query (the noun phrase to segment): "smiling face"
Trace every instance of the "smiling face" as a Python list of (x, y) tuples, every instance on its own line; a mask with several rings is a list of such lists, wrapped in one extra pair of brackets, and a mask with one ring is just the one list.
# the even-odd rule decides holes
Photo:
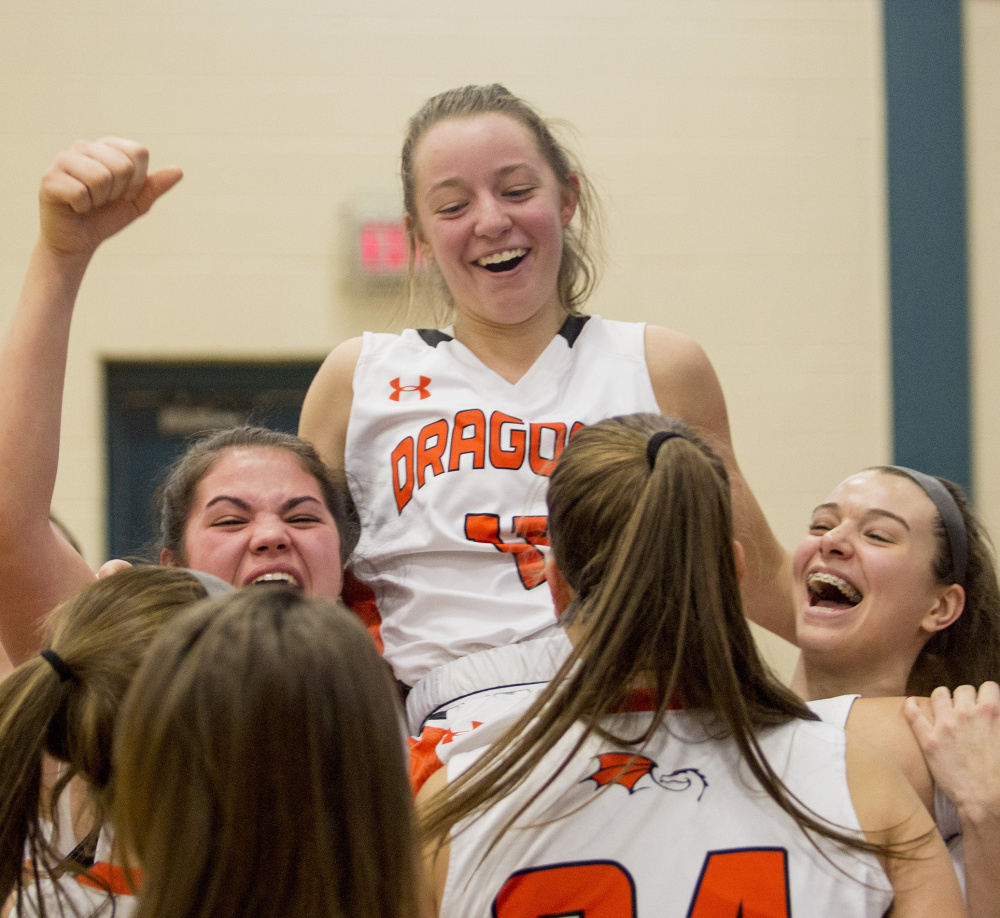
[(929, 497), (910, 479), (870, 469), (843, 481), (823, 504), (814, 510), (808, 533), (794, 553), (797, 641), (805, 657), (824, 661), (824, 666), (874, 675), (903, 685), (921, 647), (933, 633), (951, 623), (962, 610), (951, 601), (959, 587), (938, 585), (933, 569), (938, 547), (935, 531), (937, 512)]
[(216, 575), (239, 588), (260, 578), (297, 582), (307, 596), (334, 599), (339, 595), (342, 583), (338, 532), (317, 480), (301, 466), (296, 456), (281, 449), (253, 447), (237, 447), (226, 449), (197, 485), (184, 533), (184, 559), (175, 558), (165, 549), (162, 563), (180, 563)]
[(556, 323), (564, 311), (558, 297), (557, 280), (562, 253), (563, 229), (573, 217), (578, 197), (575, 187), (562, 188), (526, 126), (503, 114), (490, 113), (441, 121), (428, 130), (419, 141), (414, 153), (415, 238), (422, 254), (436, 261), (454, 301), (459, 319), (494, 326), (514, 325), (540, 317)]

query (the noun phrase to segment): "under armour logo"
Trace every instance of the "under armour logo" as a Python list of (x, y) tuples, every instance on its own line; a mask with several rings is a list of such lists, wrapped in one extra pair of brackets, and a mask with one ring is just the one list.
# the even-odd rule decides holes
[(431, 378), (424, 376), (419, 376), (419, 385), (407, 385), (405, 386), (400, 384), (400, 377), (391, 380), (390, 383), (394, 391), (389, 395), (389, 399), (395, 401), (399, 402), (401, 393), (406, 392), (419, 392), (419, 396), (421, 400), (430, 396), (430, 392), (427, 388), (431, 382)]

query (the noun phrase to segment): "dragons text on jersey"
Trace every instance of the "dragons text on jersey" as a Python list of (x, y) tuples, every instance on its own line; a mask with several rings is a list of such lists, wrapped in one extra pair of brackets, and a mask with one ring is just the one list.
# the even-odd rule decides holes
[(520, 469), (526, 462), (534, 474), (549, 477), (568, 440), (585, 424), (577, 420), (567, 429), (567, 424), (559, 421), (526, 424), (523, 420), (500, 411), (492, 411), (488, 422), (482, 409), (459, 410), (450, 420), (443, 418), (424, 425), (416, 436), (405, 436), (391, 452), (393, 490), (398, 511), (402, 512), (413, 496), (414, 489), (422, 488), (429, 477), (468, 468)]

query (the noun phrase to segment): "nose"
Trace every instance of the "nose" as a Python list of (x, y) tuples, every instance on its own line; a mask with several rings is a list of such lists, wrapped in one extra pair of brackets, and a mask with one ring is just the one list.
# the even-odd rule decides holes
[(475, 230), (476, 234), (488, 238), (495, 238), (506, 232), (512, 226), (512, 221), (501, 201), (498, 201), (493, 195), (483, 195), (477, 203)]
[(820, 538), (821, 551), (825, 554), (840, 557), (849, 557), (853, 552), (853, 546), (845, 526), (841, 524), (826, 531)]
[(275, 518), (265, 518), (257, 521), (250, 538), (250, 550), (256, 553), (263, 553), (286, 550), (290, 544), (287, 528), (282, 520)]

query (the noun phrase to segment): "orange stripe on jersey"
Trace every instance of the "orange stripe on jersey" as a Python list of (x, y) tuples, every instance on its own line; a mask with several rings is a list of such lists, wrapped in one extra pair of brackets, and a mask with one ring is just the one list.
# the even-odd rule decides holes
[(365, 626), (371, 635), (379, 653), (384, 653), (384, 644), (380, 635), (381, 619), (377, 606), (375, 594), (369, 586), (356, 579), (349, 570), (345, 570), (342, 597), (344, 602)]
[(416, 795), (428, 778), (444, 765), (437, 753), (438, 746), (451, 742), (456, 737), (482, 726), (482, 722), (473, 720), (469, 728), (454, 732), (449, 729), (425, 726), (419, 738), (410, 737), (407, 741), (410, 749), (409, 774), (412, 792)]
[(438, 744), (446, 738), (453, 735), (449, 730), (433, 727), (424, 727), (419, 738), (411, 737), (407, 740), (410, 752), (409, 759), (409, 777), (412, 791), (415, 796), (425, 783), (443, 764), (438, 756), (436, 751)]
[[(612, 707), (608, 713), (622, 713), (653, 712), (659, 708), (659, 700), (655, 691), (648, 689), (636, 689), (629, 692), (619, 704)], [(684, 706), (679, 694), (675, 694), (668, 704), (668, 710), (682, 710)]]
[(82, 885), (92, 888), (110, 892), (115, 895), (131, 896), (136, 895), (142, 886), (143, 880), (142, 872), (137, 869), (129, 869), (103, 862), (97, 862), (88, 870), (77, 875), (76, 879)]

